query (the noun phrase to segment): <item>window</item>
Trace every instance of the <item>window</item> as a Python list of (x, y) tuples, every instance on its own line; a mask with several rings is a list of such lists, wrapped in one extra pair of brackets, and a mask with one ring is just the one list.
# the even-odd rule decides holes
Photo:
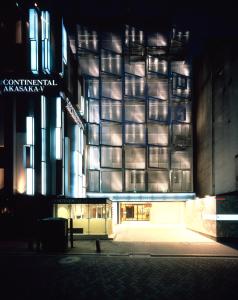
[(150, 72), (160, 73), (163, 74), (167, 74), (167, 61), (163, 60), (161, 60), (157, 57), (149, 56), (148, 59), (148, 67)]
[(169, 175), (168, 171), (164, 171), (161, 170), (157, 171), (149, 171), (148, 174), (148, 191), (151, 192), (168, 192), (169, 186)]
[(87, 80), (87, 94), (88, 98), (93, 98), (98, 99), (99, 97), (99, 80), (97, 79), (91, 78)]
[(145, 89), (145, 85), (144, 78), (130, 75), (126, 75), (125, 78), (125, 93), (127, 96), (138, 97), (144, 97)]
[(101, 103), (101, 109), (102, 119), (111, 121), (115, 121), (120, 122), (121, 120), (122, 115), (121, 108), (121, 103), (120, 101), (110, 100), (102, 100)]
[(121, 168), (122, 166), (122, 149), (118, 147), (101, 147), (101, 167), (108, 168)]
[(121, 192), (122, 190), (122, 172), (120, 171), (108, 170), (106, 171), (102, 171), (101, 174), (101, 181), (102, 179), (101, 186), (102, 192)]
[(103, 97), (117, 100), (121, 100), (122, 98), (122, 84), (121, 80), (112, 78), (113, 77), (103, 77), (102, 80), (102, 95)]
[(167, 125), (157, 124), (148, 124), (148, 143), (151, 144), (157, 144), (163, 146), (169, 145), (168, 144), (168, 135), (169, 137), (168, 127)]
[(63, 21), (62, 22), (62, 60), (63, 64), (67, 64), (67, 35), (65, 27)]
[(30, 9), (29, 12), (29, 30), (30, 44), (31, 62), (31, 70), (33, 74), (38, 74), (39, 70), (38, 63), (38, 22), (38, 14), (36, 9)]
[(88, 148), (88, 161), (89, 169), (99, 169), (100, 165), (99, 167), (99, 147), (91, 146), (89, 147)]
[(130, 101), (126, 101), (125, 104), (125, 120), (128, 121), (136, 122), (141, 123), (145, 122), (145, 103), (141, 101), (141, 102)]
[(34, 159), (34, 118), (30, 116), (26, 117), (26, 145), (24, 146), (25, 150), (25, 158), (26, 178), (26, 193), (29, 195), (34, 195), (35, 191), (34, 187), (35, 185), (34, 181), (35, 181)]
[(125, 177), (126, 192), (127, 191), (145, 191), (145, 173), (144, 171), (132, 170), (126, 170)]
[(126, 124), (125, 127), (125, 139), (126, 143), (131, 143), (144, 144), (145, 142), (145, 128), (143, 124)]
[(121, 56), (112, 52), (106, 51), (107, 50), (102, 50), (101, 55), (101, 65), (102, 71), (114, 74), (121, 74)]
[(152, 147), (150, 147), (149, 150), (149, 167), (152, 168), (162, 168), (160, 169), (168, 168), (169, 164), (169, 152), (168, 148)]
[(51, 58), (50, 39), (50, 16), (48, 11), (42, 11), (41, 17), (42, 31), (42, 68), (43, 72), (49, 74), (51, 70), (51, 63), (50, 58)]
[(88, 124), (88, 144), (94, 145), (98, 145), (99, 143), (99, 126), (96, 124)]
[(148, 74), (147, 86), (148, 84), (148, 94), (150, 97), (154, 97), (163, 100), (167, 100), (168, 98), (168, 79), (161, 76), (153, 75), (149, 76)]
[(89, 122), (92, 123), (99, 123), (99, 104), (98, 100), (91, 100), (90, 98), (89, 103)]
[(161, 100), (149, 99), (149, 119), (152, 120), (160, 121), (164, 122), (167, 121), (168, 117), (168, 102), (163, 100)]
[(95, 171), (89, 170), (88, 173), (88, 191), (93, 192), (99, 192), (99, 177), (100, 173), (99, 171)]
[(188, 151), (173, 151), (171, 155), (171, 167), (174, 169), (190, 169), (191, 167), (191, 153)]
[(101, 143), (105, 145), (109, 145), (118, 146), (122, 145), (122, 127), (120, 124), (108, 123), (102, 123), (101, 130)]
[(145, 169), (145, 156), (146, 152), (145, 148), (135, 147), (126, 147), (125, 150), (125, 167), (131, 169)]
[(55, 139), (55, 151), (56, 159), (58, 160), (62, 159), (62, 112), (61, 103), (61, 99), (62, 98), (58, 97), (56, 99), (56, 122)]
[(46, 193), (46, 182), (47, 184), (46, 175), (46, 133), (46, 100), (45, 96), (41, 96), (41, 192), (44, 196)]

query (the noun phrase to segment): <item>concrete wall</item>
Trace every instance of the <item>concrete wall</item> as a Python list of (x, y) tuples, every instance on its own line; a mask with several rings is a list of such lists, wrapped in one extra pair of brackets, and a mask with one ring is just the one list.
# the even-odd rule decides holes
[(184, 224), (184, 216), (185, 202), (155, 202), (157, 203), (152, 203), (152, 206), (150, 212), (150, 222), (156, 224)]
[(221, 69), (214, 80), (214, 123), (214, 167), (215, 193), (218, 194), (236, 191), (236, 182), (235, 157), (238, 153), (238, 132), (237, 134), (238, 123), (238, 55), (234, 60), (232, 57), (232, 49), (228, 48), (224, 50), (223, 57), (217, 59), (217, 63), (223, 60)]
[(196, 163), (197, 167), (196, 186), (196, 191), (199, 196), (212, 195), (232, 192), (236, 191), (236, 176), (235, 157), (238, 153), (238, 136), (237, 132), (238, 124), (238, 55), (238, 42), (227, 41), (222, 43), (221, 42), (212, 44), (207, 50), (205, 55), (201, 57), (197, 64), (195, 77), (196, 85), (195, 92), (197, 116), (196, 127), (196, 146), (197, 156)]
[(207, 57), (206, 57), (202, 65), (199, 64), (199, 69), (195, 71), (197, 75), (196, 81), (195, 92), (196, 97), (195, 99), (196, 113), (195, 117), (196, 121), (195, 132), (195, 160), (195, 183), (196, 193), (201, 196), (208, 195), (212, 195), (212, 95), (211, 66)]
[(194, 200), (189, 200), (186, 202), (185, 211), (185, 217), (186, 227), (189, 229), (215, 237), (217, 236), (217, 223), (214, 219), (216, 215), (216, 201), (215, 197), (210, 197), (206, 198), (201, 198)]

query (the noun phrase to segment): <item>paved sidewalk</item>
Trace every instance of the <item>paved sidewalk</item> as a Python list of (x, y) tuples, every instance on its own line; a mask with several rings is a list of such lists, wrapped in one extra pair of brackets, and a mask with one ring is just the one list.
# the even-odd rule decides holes
[[(129, 256), (131, 255), (150, 256), (203, 256), (226, 257), (238, 257), (238, 244), (228, 245), (215, 242), (207, 243), (170, 243), (166, 242), (162, 243), (156, 242), (120, 242), (109, 240), (100, 240), (100, 246), (101, 250), (100, 254), (96, 252), (96, 240), (80, 240), (78, 241), (74, 241), (74, 249), (69, 247), (65, 254), (72, 254), (85, 255), (89, 254)], [(37, 253), (37, 251), (29, 251), (27, 242), (11, 241), (4, 242), (0, 241), (0, 253), (16, 253), (20, 254), (29, 253)]]
[(123, 256), (61, 255), (13, 255), (0, 255), (1, 299), (6, 300), (20, 299), (29, 300), (81, 299), (90, 300), (98, 299), (115, 300), (125, 300), (129, 299), (142, 300), (189, 300), (193, 299), (212, 300), (236, 299), (238, 292), (238, 259), (232, 258), (196, 257), (153, 257)]

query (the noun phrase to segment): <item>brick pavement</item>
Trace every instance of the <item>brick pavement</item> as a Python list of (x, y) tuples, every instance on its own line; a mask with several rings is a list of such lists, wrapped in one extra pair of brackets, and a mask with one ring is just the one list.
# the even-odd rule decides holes
[(232, 258), (164, 257), (127, 256), (73, 255), (56, 255), (30, 254), (14, 255), (0, 255), (1, 295), (1, 299), (83, 299), (89, 300), (94, 299), (167, 299), (171, 300), (178, 299), (234, 299), (238, 291), (238, 259)]

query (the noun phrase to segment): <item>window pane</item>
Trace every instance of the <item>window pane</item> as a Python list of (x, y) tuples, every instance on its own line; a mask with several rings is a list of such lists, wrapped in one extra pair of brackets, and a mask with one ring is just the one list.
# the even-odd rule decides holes
[(172, 162), (171, 163), (171, 168), (176, 169), (190, 169), (191, 167), (191, 153), (187, 151), (174, 151), (173, 153), (172, 151), (171, 158)]
[(99, 76), (99, 59), (96, 55), (89, 53), (81, 53), (79, 57), (79, 69), (80, 73), (85, 75), (94, 76), (96, 77)]
[(121, 100), (122, 98), (122, 84), (121, 80), (117, 80), (110, 77), (103, 77), (102, 80), (102, 96), (106, 98), (109, 98), (117, 100)]
[(150, 147), (149, 150), (149, 167), (154, 168), (168, 168), (169, 166), (169, 152), (168, 148)]
[(148, 143), (151, 144), (156, 144), (164, 146), (168, 145), (168, 127), (167, 125), (157, 124), (148, 124)]
[(77, 27), (78, 41), (78, 46), (81, 48), (97, 51), (98, 45), (98, 37), (96, 31), (92, 30), (89, 30), (86, 28), (78, 25)]
[(108, 123), (103, 123), (101, 127), (101, 143), (107, 145), (111, 145), (118, 146), (122, 145), (122, 126), (118, 124)]
[(137, 169), (145, 169), (145, 156), (146, 152), (145, 148), (133, 147), (126, 147), (125, 150), (125, 166), (126, 168)]
[(122, 166), (122, 150), (121, 148), (111, 147), (101, 147), (101, 165), (102, 167), (117, 168), (121, 168)]
[(98, 99), (99, 97), (99, 80), (97, 79), (88, 79), (87, 82), (87, 90), (88, 98), (94, 98)]
[(186, 171), (182, 170), (173, 170), (172, 174), (171, 179), (172, 192), (190, 192), (192, 191), (191, 186), (191, 172), (187, 170)]
[(161, 101), (153, 99), (150, 99), (149, 102), (149, 119), (153, 120), (162, 121), (167, 121), (168, 117), (168, 102), (166, 101)]
[(132, 170), (126, 170), (125, 176), (126, 180), (126, 191), (145, 191), (145, 173), (144, 171)]
[(122, 51), (122, 41), (120, 35), (119, 35), (112, 33), (103, 33), (102, 42), (102, 48), (111, 50), (117, 53), (121, 53)]
[(128, 121), (137, 122), (141, 123), (145, 122), (145, 104), (142, 102), (126, 101), (125, 104), (125, 120)]
[(116, 121), (120, 122), (121, 120), (121, 102), (117, 101), (106, 100), (102, 100), (101, 105), (101, 107), (102, 119), (107, 120)]
[(128, 56), (129, 57), (125, 57), (125, 72), (132, 74), (134, 74), (138, 76), (144, 77), (145, 75), (145, 62), (143, 61), (135, 61), (135, 62)]
[(88, 124), (88, 143), (94, 145), (98, 145), (99, 143), (99, 126), (95, 124)]
[(149, 96), (158, 98), (163, 100), (167, 100), (168, 98), (168, 80), (169, 79), (156, 76), (148, 76), (148, 82), (147, 80), (148, 88), (148, 94)]
[(169, 175), (168, 171), (149, 171), (148, 174), (148, 191), (151, 192), (168, 192), (169, 184)]
[(125, 139), (126, 143), (131, 143), (144, 144), (145, 142), (145, 128), (143, 124), (128, 124), (126, 125), (125, 126)]
[(89, 100), (89, 122), (94, 123), (99, 123), (99, 104), (98, 100)]
[(101, 56), (101, 65), (102, 71), (114, 74), (116, 74), (120, 75), (121, 73), (121, 56), (117, 54), (115, 54), (109, 51), (103, 50), (102, 49)]
[(191, 146), (191, 138), (192, 140), (191, 133), (191, 125), (187, 124), (174, 124), (173, 127), (173, 144), (177, 147), (182, 147), (180, 148)]
[(101, 174), (102, 186), (101, 184), (102, 192), (121, 192), (122, 190), (122, 172), (116, 171), (102, 171)]
[(99, 171), (90, 171), (92, 170), (88, 171), (88, 190), (91, 192), (99, 192)]
[(125, 78), (125, 93), (127, 96), (140, 97), (144, 97), (145, 89), (145, 85), (144, 78), (141, 78), (129, 75), (126, 75)]
[(148, 45), (151, 46), (161, 46), (159, 47), (167, 46), (167, 40), (165, 36), (159, 33), (152, 33), (148, 35)]
[(89, 169), (99, 169), (99, 149), (98, 147), (90, 146), (88, 148), (88, 161)]
[(179, 122), (183, 122), (190, 123), (191, 121), (191, 104), (189, 103), (174, 103), (173, 106), (172, 115), (173, 121)]
[(167, 65), (167, 61), (163, 60), (161, 60), (157, 57), (149, 56), (148, 59), (148, 67), (150, 72), (154, 72), (163, 74), (167, 74), (168, 67)]

